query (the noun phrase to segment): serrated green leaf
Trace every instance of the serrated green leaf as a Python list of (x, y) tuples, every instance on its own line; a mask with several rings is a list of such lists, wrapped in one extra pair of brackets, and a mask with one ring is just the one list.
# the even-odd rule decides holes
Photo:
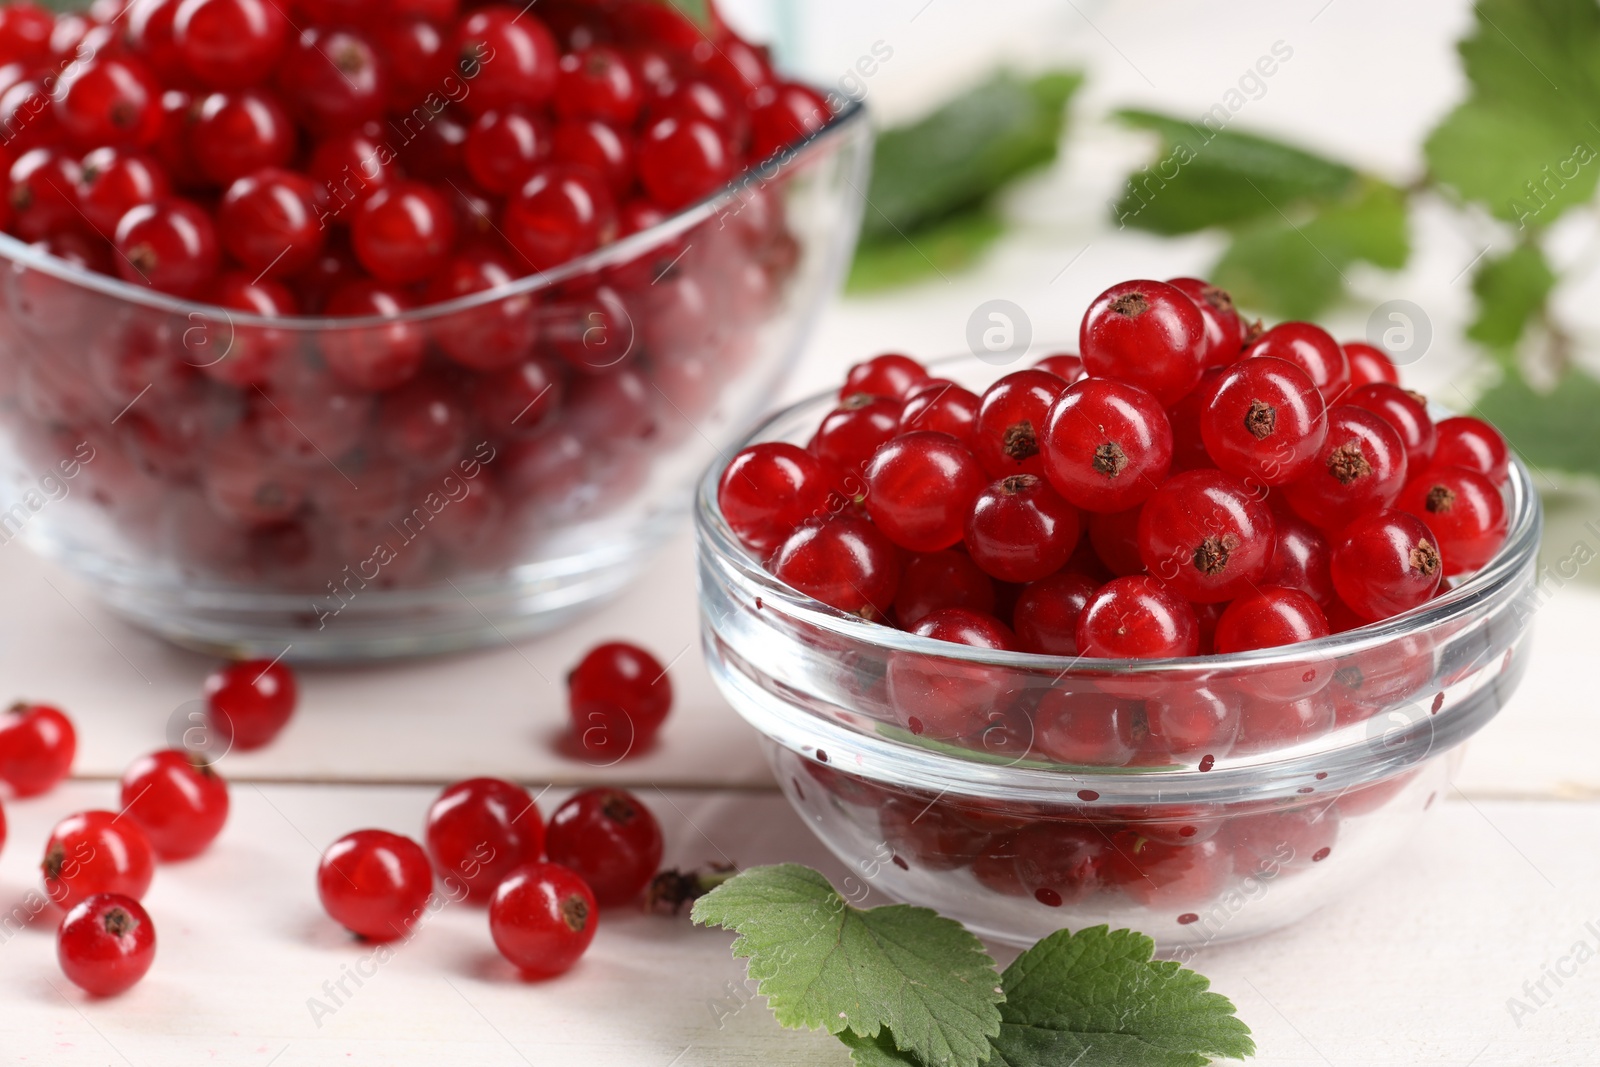
[(898, 904), (865, 910), (852, 908), (818, 872), (800, 865), (789, 864), (748, 869), (694, 903), (693, 922), (736, 930), (733, 955), (750, 959), (749, 972), (781, 1026), (876, 1037), (887, 1027), (899, 1050), (911, 1053), (925, 1067), (976, 1067), (990, 1056), (989, 1038), (999, 1033), (1000, 1018), (994, 964), (977, 938), (958, 923), (927, 909)]
[(1158, 134), (1162, 144), (1155, 164), (1132, 175), (1115, 211), (1120, 223), (1163, 234), (1184, 234), (1220, 225), (1237, 226), (1258, 219), (1279, 217), (1279, 211), (1291, 212), (1302, 205), (1346, 197), (1358, 182), (1357, 172), (1341, 163), (1276, 140), (1226, 129), (1221, 130), (1143, 110), (1122, 110), (1115, 116), (1126, 124)]
[(847, 291), (853, 294), (872, 292), (957, 272), (970, 266), (1003, 232), (1004, 225), (997, 215), (985, 205), (976, 209), (956, 214), (915, 230), (914, 235), (884, 234), (862, 240), (858, 246), (847, 284)]
[(1538, 468), (1600, 478), (1600, 420), (1594, 416), (1600, 409), (1600, 381), (1582, 371), (1570, 370), (1550, 393), (1537, 392), (1519, 375), (1510, 375), (1480, 398), (1472, 414), (1492, 422), (1521, 457)]
[(1081, 74), (1059, 71), (1026, 81), (1006, 72), (962, 94), (917, 123), (881, 132), (876, 146), (863, 231), (866, 238), (909, 234), (936, 220), (986, 203), (996, 191), (1025, 171), (1056, 159), (1067, 101), (1081, 83)]
[(1541, 312), (1557, 280), (1539, 247), (1526, 242), (1502, 257), (1485, 259), (1472, 280), (1478, 307), (1477, 316), (1466, 332), (1468, 337), (1485, 345), (1504, 357), (1510, 354), (1522, 337), (1529, 322)]
[(1248, 1027), (1235, 1016), (1232, 1002), (1209, 989), (1209, 980), (1172, 961), (1153, 961), (1154, 942), (1142, 934), (1102, 926), (1076, 932), (1058, 931), (1019, 956), (1003, 974), (1002, 1032), (996, 1040), (992, 1067), (1056, 1067), (1076, 1063), (1107, 1067), (1201, 1067), (1213, 1057), (1244, 1058), (1256, 1050)]
[(886, 1027), (874, 1038), (864, 1038), (847, 1031), (837, 1035), (849, 1051), (853, 1067), (921, 1067), (915, 1059), (897, 1049), (891, 1032)]

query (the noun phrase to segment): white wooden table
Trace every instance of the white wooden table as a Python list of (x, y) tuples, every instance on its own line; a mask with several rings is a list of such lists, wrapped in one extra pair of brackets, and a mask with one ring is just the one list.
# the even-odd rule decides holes
[[(668, 863), (801, 861), (842, 874), (772, 788), (752, 735), (713, 691), (697, 649), (690, 544), (685, 531), (629, 594), (564, 632), (537, 641), (424, 663), (304, 672), (300, 714), (270, 750), (227, 758), (235, 811), (223, 839), (202, 859), (160, 870), (147, 902), (160, 928), (159, 960), (146, 981), (120, 1000), (89, 1003), (58, 975), (51, 920), (0, 930), (0, 1064), (80, 1065), (581, 1064), (585, 1067), (689, 1067), (701, 1064), (844, 1065), (845, 1055), (831, 1038), (782, 1032), (759, 1002), (749, 1005), (726, 935), (644, 915), (607, 916), (591, 951), (568, 977), (534, 986), (517, 982), (493, 952), (481, 911), (448, 907), (380, 967), (321, 915), (312, 880), (319, 850), (345, 831), (371, 825), (416, 835), (429, 799), (445, 782), (480, 773), (511, 777), (543, 790), (546, 812), (575, 784), (604, 781), (634, 787), (664, 822)], [(1461, 780), (1413, 846), (1356, 895), (1269, 939), (1208, 950), (1195, 961), (1255, 1029), (1262, 1065), (1535, 1065), (1592, 1063), (1600, 1000), (1600, 958), (1582, 964), (1558, 986), (1544, 975), (1583, 941), (1600, 954), (1600, 733), (1591, 674), (1600, 633), (1599, 563), (1541, 608), (1532, 668), (1512, 707), (1474, 741)], [(1401, 5), (1365, 0), (1188, 5), (1179, 0), (1118, 4), (892, 2), (812, 36), (828, 43), (814, 63), (824, 77), (884, 38), (897, 52), (869, 85), (869, 99), (891, 113), (912, 110), (955, 71), (976, 70), (998, 53), (1078, 57), (1093, 73), (1082, 114), (1131, 100), (1198, 115), (1277, 39), (1291, 42), (1296, 54), (1240, 123), (1305, 137), (1401, 178), (1414, 169), (1421, 135), (1461, 90), (1450, 50), (1468, 15), (1455, 0)], [(1103, 207), (1139, 144), (1091, 123), (1057, 172), (1018, 192), (1010, 208), (1031, 221), (971, 275), (829, 310), (791, 397), (818, 388), (859, 358), (889, 347), (927, 356), (960, 350), (971, 309), (998, 295), (1026, 308), (1038, 338), (1071, 338), (1087, 300), (1114, 279), (1198, 271), (1216, 251), (1209, 238), (1168, 244), (1106, 230)], [(0, 922), (36, 886), (38, 853), (53, 821), (71, 810), (115, 805), (115, 779), (135, 756), (164, 744), (167, 720), (193, 698), (210, 663), (128, 628), (100, 611), (85, 585), (11, 546), (0, 550), (0, 692), (61, 703), (78, 721), (83, 744), (75, 780), (50, 797), (7, 804), (11, 839), (0, 858)], [(560, 677), (587, 645), (622, 635), (670, 659), (679, 702), (656, 751), (604, 770), (559, 757), (549, 745), (564, 719)], [(1428, 307), (1439, 338), (1458, 336), (1466, 301), (1456, 277), (1482, 245), (1428, 216), (1419, 226), (1417, 264), (1400, 279), (1354, 278), (1368, 306), (1397, 293)], [(1443, 343), (1413, 370), (1424, 389), (1445, 389), (1465, 373), (1461, 354)], [(1551, 542), (1564, 555), (1600, 502), (1566, 501)], [(1518, 1020), (1506, 1003), (1543, 979), (1549, 996)], [(1342, 333), (1360, 334), (1364, 308), (1335, 320)]]

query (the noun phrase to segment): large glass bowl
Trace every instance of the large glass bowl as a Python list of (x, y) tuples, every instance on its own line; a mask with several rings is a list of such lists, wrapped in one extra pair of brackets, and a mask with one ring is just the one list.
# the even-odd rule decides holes
[[(723, 460), (702, 481), (696, 512), (703, 641), (714, 678), (735, 709), (760, 732), (778, 782), (797, 812), (860, 881), (897, 899), (935, 908), (996, 939), (1025, 945), (1056, 929), (1106, 923), (1137, 928), (1177, 953), (1278, 928), (1359, 887), (1447, 789), (1465, 741), (1501, 709), (1524, 671), (1541, 515), (1527, 469), (1512, 463), (1508, 539), (1489, 565), (1429, 603), (1402, 616), (1314, 642), (1243, 654), (1150, 662), (1072, 659), (982, 650), (928, 639), (833, 610), (776, 581), (736, 540), (719, 511), (715, 494)], [(745, 441), (803, 441), (836, 399), (825, 395), (796, 405), (765, 422)], [(940, 366), (943, 377), (964, 378), (958, 367)]]
[[(862, 108), (852, 104), (816, 134), (666, 221), (561, 267), (493, 290), (389, 318), (259, 318), (175, 299), (77, 267), (0, 235), (0, 542), (18, 538), (85, 578), (114, 611), (184, 645), (225, 653), (342, 660), (463, 648), (554, 626), (576, 609), (623, 586), (688, 508), (694, 475), (764, 407), (799, 353), (821, 302), (842, 278), (858, 228), (871, 138)], [(371, 380), (408, 364), (417, 368), (402, 384)]]

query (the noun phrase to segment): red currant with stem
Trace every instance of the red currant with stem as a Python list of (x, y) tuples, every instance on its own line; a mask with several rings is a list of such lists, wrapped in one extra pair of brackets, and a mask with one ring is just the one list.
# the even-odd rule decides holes
[(609, 788), (592, 788), (578, 792), (562, 804), (551, 817), (546, 844), (547, 859), (572, 871), (588, 885), (600, 907), (615, 907), (637, 898), (659, 870), (664, 843), (658, 822), (648, 808), (628, 791)]
[(1100, 583), (1087, 575), (1067, 568), (1026, 585), (1013, 608), (1013, 624), (1019, 648), (1023, 651), (1052, 656), (1075, 656), (1079, 654), (1076, 636), (1077, 623)]
[(257, 89), (248, 88), (229, 92), (213, 92), (202, 99), (189, 118), (182, 119), (187, 130), (182, 162), (166, 159), (169, 174), (191, 182), (190, 170), (198, 171), (200, 176), (216, 185), (227, 186), (242, 177), (268, 167), (287, 167), (295, 151), (297, 136), (291, 119), (275, 96)]
[(545, 103), (555, 94), (559, 76), (559, 49), (553, 36), (538, 18), (506, 4), (491, 4), (468, 15), (458, 26), (452, 50), (461, 76), (470, 83), (471, 90), (460, 102), (474, 116), (493, 109), (516, 105), (536, 106)]
[(1230, 699), (1217, 689), (1205, 686), (1170, 685), (1151, 695), (1146, 705), (1146, 717), (1151, 740), (1159, 750), (1180, 763), (1191, 764), (1210, 756), (1214, 761), (1227, 755), (1232, 748), (1239, 729), (1240, 709), (1236, 699)]
[(1409, 483), (1402, 492), (1396, 507), (1423, 520), (1436, 538), (1442, 558), (1444, 576), (1449, 577), (1477, 570), (1491, 560), (1506, 537), (1508, 522), (1505, 504), (1499, 488), (1485, 475), (1471, 469), (1433, 467)]
[[(888, 700), (900, 724), (915, 735), (944, 740), (970, 735), (992, 724), (996, 704), (1009, 688), (1004, 671), (920, 652), (896, 652), (890, 655), (887, 670)], [(943, 608), (927, 614), (910, 629), (913, 634), (936, 641), (998, 651), (1016, 651), (1016, 637), (997, 617), (963, 608)]]
[(204, 688), (212, 729), (216, 732), (224, 750), (230, 745), (242, 751), (257, 749), (271, 742), (287, 724), (295, 709), (298, 697), (297, 681), (291, 668), (279, 661), (252, 660), (232, 663), (219, 668), (207, 677)]
[(364, 201), (355, 213), (352, 228), (352, 246), (362, 265), (378, 280), (403, 285), (424, 280), (436, 273), (447, 260), (456, 240), (455, 218), (449, 201), (433, 187), (414, 181), (404, 181), (379, 191)]
[(1492, 425), (1480, 419), (1466, 416), (1457, 416), (1439, 422), (1436, 426), (1436, 444), (1433, 456), (1433, 464), (1440, 467), (1460, 467), (1475, 470), (1485, 475), (1498, 486), (1506, 483), (1509, 464), (1509, 450), (1503, 437)]
[(802, 521), (827, 513), (835, 479), (815, 455), (786, 442), (765, 442), (742, 449), (724, 470), (718, 485), (718, 504), (725, 520), (741, 542), (763, 560), (780, 546)]
[(968, 513), (988, 480), (968, 448), (946, 433), (919, 431), (897, 436), (879, 448), (867, 466), (865, 508), (878, 527), (897, 545), (914, 552), (929, 552), (948, 547), (961, 541)]
[(274, 0), (182, 0), (176, 10), (172, 25), (172, 43), (190, 74), (204, 85), (217, 89), (238, 89), (261, 82), (275, 69), (289, 44), (291, 25)]
[(1298, 590), (1308, 595), (1324, 609), (1331, 607), (1337, 599), (1332, 583), (1329, 567), (1331, 552), (1326, 540), (1316, 527), (1286, 508), (1274, 511), (1276, 538), (1272, 556), (1259, 581), (1261, 586), (1275, 586)]
[(930, 382), (930, 376), (921, 364), (907, 356), (895, 353), (886, 353), (850, 367), (838, 394), (841, 402), (859, 394), (905, 401)]
[(1364, 515), (1350, 523), (1334, 541), (1331, 562), (1332, 581), (1342, 601), (1359, 616), (1369, 621), (1378, 621), (1422, 605), (1433, 596), (1443, 576), (1443, 563), (1436, 538), (1425, 523), (1416, 516), (1392, 509), (1380, 509)]
[(803, 523), (784, 541), (773, 558), (770, 568), (774, 576), (802, 593), (846, 613), (872, 620), (884, 619), (893, 605), (900, 578), (901, 561), (899, 549), (871, 522), (845, 513)]
[(363, 829), (349, 834), (330, 845), (321, 858), (317, 873), (317, 887), (322, 907), (331, 918), (359, 937), (379, 944), (405, 937), (413, 923), (423, 914), (433, 890), (434, 871), (421, 845), (407, 837), (376, 829)]
[(1137, 532), (1140, 554), (1150, 572), (1192, 602), (1215, 603), (1231, 600), (1259, 581), (1269, 562), (1274, 547), (1274, 524), (1269, 508), (1243, 484), (1219, 471), (1197, 470), (1173, 476), (1143, 505)]
[(633, 188), (636, 171), (631, 138), (625, 133), (601, 120), (565, 120), (555, 127), (551, 140), (553, 158), (561, 163), (587, 171), (600, 180), (614, 198), (627, 196)]
[(650, 652), (627, 642), (608, 642), (590, 650), (568, 676), (568, 706), (573, 735), (586, 752), (619, 759), (646, 749), (651, 743), (672, 708), (673, 690), (667, 670)]
[(596, 119), (625, 128), (632, 126), (644, 101), (643, 87), (624, 54), (607, 45), (593, 45), (561, 57), (553, 104), (557, 115), (564, 119)]
[(1020, 583), (1035, 581), (1062, 568), (1076, 547), (1082, 529), (1081, 514), (1040, 477), (1020, 473), (1000, 479), (981, 491), (975, 498), (965, 520), (965, 544), (975, 563), (985, 572), (1002, 581)]
[(76, 195), (78, 205), (93, 228), (103, 234), (113, 233), (123, 215), (132, 207), (160, 199), (169, 193), (170, 185), (167, 175), (153, 158), (140, 153), (104, 146), (88, 153), (82, 161), (80, 182)]
[(15, 796), (24, 797), (40, 795), (52, 789), (70, 773), (77, 746), (76, 733), (70, 718), (53, 706), (18, 702), (9, 708), (0, 717), (0, 781), (9, 786)]
[(1034, 364), (1032, 368), (1054, 374), (1070, 384), (1075, 383), (1085, 376), (1085, 372), (1082, 360), (1077, 355), (1068, 353), (1059, 353), (1044, 357)]
[(1085, 367), (1091, 375), (1126, 382), (1151, 392), (1162, 407), (1173, 405), (1197, 385), (1206, 364), (1207, 348), (1206, 320), (1192, 299), (1178, 288), (1162, 282), (1138, 280), (1119, 283), (1097, 297), (1086, 313), (1080, 328), (1080, 350)]
[(523, 107), (509, 107), (503, 110), (486, 111), (476, 119), (470, 128), (463, 149), (463, 159), (469, 174), (480, 187), (493, 195), (505, 195), (525, 184), (551, 152), (551, 128), (547, 120)]
[(1131, 763), (1148, 731), (1141, 701), (1096, 691), (1072, 691), (1058, 686), (1046, 692), (1040, 701), (1035, 716), (1034, 749), (1048, 759), (1073, 765), (1097, 767), (1122, 767)]
[(58, 823), (47, 841), (41, 866), (47, 898), (64, 908), (70, 908), (96, 893), (118, 893), (140, 900), (148, 889), (154, 874), (154, 855), (145, 834), (131, 818), (108, 811), (88, 811), (72, 815)]
[(73, 143), (85, 148), (108, 145), (142, 147), (152, 144), (159, 136), (161, 125), (160, 88), (147, 68), (135, 57), (102, 57), (70, 66), (55, 94), (55, 113), (62, 129)]
[(549, 978), (569, 970), (590, 945), (598, 922), (598, 907), (593, 894), (580, 876), (557, 863), (533, 862), (517, 869), (497, 887), (489, 909), (490, 932), (499, 952), (529, 979)]
[(469, 902), (486, 903), (496, 887), (513, 869), (542, 856), (545, 834), (543, 819), (534, 800), (523, 787), (499, 779), (486, 777), (464, 780), (447, 787), (431, 805), (426, 816), (425, 843), (435, 871), (453, 894), (459, 885)]
[(7, 198), (12, 216), (11, 228), (26, 241), (39, 241), (76, 226), (81, 220), (75, 202), (75, 192), (81, 181), (81, 169), (76, 160), (55, 148), (33, 148), (17, 158), (9, 169)]
[[(380, 57), (369, 39), (354, 30), (308, 28), (290, 45), (276, 67), (278, 88), (285, 103), (313, 135), (323, 136), (356, 127), (382, 117), (390, 92)], [(478, 99), (476, 91), (469, 98)]]
[(684, 208), (723, 187), (735, 176), (737, 160), (725, 134), (713, 124), (701, 119), (667, 116), (652, 123), (644, 132), (637, 145), (636, 156), (640, 182), (650, 200), (664, 210), (674, 211)]
[(1101, 888), (1103, 870), (1112, 850), (1104, 833), (1088, 825), (1043, 821), (1022, 828), (1011, 841), (1011, 848), (1015, 855), (1016, 874), (1025, 892), (1046, 907), (1058, 907), (1082, 902)]
[(1346, 405), (1330, 407), (1327, 416), (1328, 431), (1318, 458), (1302, 476), (1282, 488), (1286, 501), (1297, 514), (1325, 530), (1337, 529), (1365, 512), (1389, 507), (1399, 495), (1408, 474), (1403, 441), (1387, 420), (1364, 409)]
[(420, 328), (399, 318), (414, 305), (404, 289), (364, 279), (346, 283), (333, 291), (327, 300), (322, 313), (332, 317), (383, 317), (393, 320), (380, 325), (334, 327), (319, 333), (318, 343), (329, 369), (341, 380), (357, 388), (372, 391), (389, 390), (415, 377), (426, 355), (426, 336)]
[(1286, 322), (1272, 328), (1246, 346), (1244, 358), (1269, 356), (1285, 360), (1298, 366), (1319, 390), (1329, 405), (1337, 403), (1350, 385), (1350, 368), (1343, 349), (1327, 332), (1314, 324), (1302, 322)]
[(182, 860), (202, 853), (224, 828), (230, 805), (227, 785), (208, 762), (196, 753), (170, 749), (152, 753), (136, 761), (125, 773), (121, 782), (120, 802), (125, 816), (132, 819), (144, 832), (156, 854), (164, 861)]
[(901, 627), (909, 630), (931, 613), (946, 608), (959, 608), (991, 616), (996, 611), (996, 594), (993, 580), (976, 565), (967, 554), (957, 549), (945, 549), (939, 551), (914, 555), (907, 558), (895, 601), (894, 616)]
[(858, 496), (865, 492), (865, 483), (857, 477), (880, 447), (898, 435), (903, 406), (900, 401), (854, 393), (840, 402), (840, 406), (824, 418), (809, 446), (810, 451), (839, 470), (852, 483), (846, 488), (850, 495)]
[(1371, 383), (1385, 382), (1398, 385), (1400, 381), (1398, 368), (1383, 350), (1364, 342), (1347, 342), (1342, 345), (1351, 373), (1351, 388), (1357, 388)]
[(1081, 655), (1098, 658), (1139, 659), (1184, 657), (1196, 655), (1199, 645), (1199, 624), (1191, 605), (1165, 584), (1150, 576), (1139, 575), (1114, 579), (1095, 592), (1080, 617), (1076, 636)]
[(1427, 411), (1425, 399), (1420, 395), (1389, 383), (1375, 383), (1352, 389), (1345, 394), (1343, 402), (1373, 412), (1386, 420), (1399, 434), (1405, 449), (1408, 471), (1420, 472), (1430, 463), (1437, 444), (1437, 431)]
[(304, 174), (269, 167), (236, 180), (227, 190), (218, 209), (217, 222), (227, 253), (255, 278), (282, 278), (300, 274), (320, 256), (326, 231), (320, 221), (319, 190)]
[(617, 225), (616, 210), (608, 190), (590, 172), (566, 165), (554, 164), (540, 167), (506, 202), (501, 223), (507, 240), (534, 271), (549, 270), (597, 248), (614, 237)]
[(1142, 503), (1154, 493), (1168, 472), (1173, 450), (1172, 429), (1156, 397), (1135, 385), (1106, 378), (1087, 378), (1066, 389), (1051, 409), (1041, 442), (1043, 471), (1057, 491), (1069, 501), (1090, 512), (1121, 512)]
[(1297, 366), (1270, 356), (1241, 361), (1226, 370), (1213, 384), (1199, 425), (1207, 453), (1220, 469), (1243, 480), (1279, 486), (1298, 477), (1314, 463), (1327, 434), (1325, 405), (1321, 393)]
[(115, 232), (114, 243), (119, 254), (118, 271), (124, 279), (180, 297), (193, 296), (215, 275), (219, 260), (217, 236), (210, 214), (191, 201), (176, 197), (168, 197), (132, 208), (121, 219)]
[(749, 157), (754, 161), (765, 161), (823, 128), (833, 115), (826, 101), (810, 88), (796, 83), (788, 83), (772, 89), (770, 93), (760, 94), (751, 115)]
[(69, 980), (92, 996), (111, 997), (126, 991), (141, 980), (153, 965), (156, 949), (156, 934), (154, 924), (141, 904), (130, 896), (116, 893), (102, 893), (89, 896), (70, 909), (57, 932), (57, 957), (63, 973)]
[(1139, 550), (1138, 526), (1142, 505), (1125, 511), (1088, 514), (1089, 540), (1099, 560), (1112, 575), (1125, 576), (1143, 573), (1146, 566)]
[(1168, 279), (1168, 284), (1178, 289), (1191, 298), (1199, 310), (1205, 323), (1203, 359), (1206, 367), (1217, 367), (1232, 364), (1240, 358), (1245, 332), (1245, 324), (1237, 312), (1228, 292), (1201, 279), (1186, 277)]
[(991, 477), (999, 478), (1014, 474), (1044, 475), (1044, 461), (1041, 451), (1052, 406), (1066, 390), (1065, 381), (1049, 372), (1030, 369), (1009, 374), (996, 381), (982, 395), (972, 438), (974, 453)]

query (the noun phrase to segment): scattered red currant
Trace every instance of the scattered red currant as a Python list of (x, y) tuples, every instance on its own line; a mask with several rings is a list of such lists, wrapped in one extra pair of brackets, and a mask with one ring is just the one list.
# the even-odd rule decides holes
[(646, 650), (625, 642), (609, 642), (590, 650), (568, 676), (568, 700), (573, 735), (583, 750), (593, 755), (620, 759), (648, 748), (670, 711), (673, 697), (671, 681), (666, 668)]
[(543, 820), (534, 800), (522, 787), (496, 778), (475, 778), (455, 783), (444, 790), (429, 808), (426, 821), (425, 842), (435, 870), (449, 888), (463, 887), (468, 901), (486, 902), (499, 882), (515, 867), (540, 857), (545, 837)]
[(433, 872), (423, 848), (411, 839), (382, 830), (359, 830), (339, 839), (323, 853), (317, 873), (317, 886), (321, 903), (330, 917), (358, 936), (373, 942), (388, 942), (405, 936), (424, 909), (432, 892)]
[(593, 893), (593, 901), (604, 907), (618, 906), (636, 898), (659, 870), (663, 847), (661, 830), (653, 814), (634, 795), (619, 789), (596, 788), (580, 791), (560, 806), (551, 817), (545, 847), (547, 859), (577, 874)]
[(210, 724), (224, 748), (230, 744), (244, 752), (259, 748), (271, 742), (287, 724), (295, 709), (298, 697), (298, 689), (294, 673), (287, 665), (277, 661), (246, 661), (227, 665), (213, 672), (206, 680), (204, 690), (210, 716)]
[(120, 800), (124, 814), (141, 828), (157, 855), (164, 861), (187, 859), (205, 850), (220, 833), (226, 823), (230, 805), (227, 785), (205, 759), (193, 753), (170, 749), (156, 752), (137, 760), (122, 777)]
[(57, 955), (62, 971), (68, 979), (92, 996), (109, 997), (125, 992), (143, 978), (153, 963), (156, 950), (156, 931), (150, 917), (138, 900), (123, 894), (108, 892), (91, 895), (72, 907), (63, 920), (57, 934)]
[(515, 870), (497, 887), (489, 909), (490, 932), (499, 952), (528, 978), (539, 979), (553, 977), (569, 970), (585, 952), (593, 938), (599, 918), (596, 898), (579, 875), (555, 862), (533, 862)]
[(57, 824), (47, 842), (41, 866), (47, 898), (66, 909), (97, 893), (117, 893), (140, 900), (148, 889), (154, 874), (154, 857), (150, 843), (136, 822), (127, 815), (104, 811), (86, 811), (68, 817)]
[(17, 797), (30, 797), (48, 792), (67, 776), (71, 769), (77, 748), (76, 732), (69, 718), (57, 708), (40, 704), (16, 703), (0, 715), (0, 781), (8, 785)]

